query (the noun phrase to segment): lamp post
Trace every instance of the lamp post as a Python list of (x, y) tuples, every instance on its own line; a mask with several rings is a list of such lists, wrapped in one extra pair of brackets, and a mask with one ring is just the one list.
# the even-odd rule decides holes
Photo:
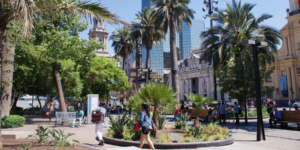
[(262, 117), (261, 99), (261, 91), (260, 86), (261, 88), (260, 81), (259, 70), (258, 57), (258, 53), (257, 48), (267, 47), (267, 42), (256, 42), (256, 40), (250, 39), (252, 40), (248, 40), (241, 43), (242, 46), (252, 46), (253, 54), (254, 69), (255, 79), (256, 96), (257, 106), (257, 141), (261, 141), (261, 137), (263, 137), (263, 140), (266, 140), (265, 135), (263, 122)]
[[(204, 13), (207, 9), (208, 10), (208, 14), (207, 14), (204, 16), (202, 17), (205, 19), (213, 14), (213, 11), (217, 11), (218, 9), (218, 7), (214, 7), (213, 4), (214, 2), (217, 6), (218, 2), (218, 0), (204, 0), (203, 2), (205, 6), (206, 4), (205, 8), (202, 8), (202, 9)], [(210, 20), (210, 26), (212, 27), (213, 25), (212, 20)]]

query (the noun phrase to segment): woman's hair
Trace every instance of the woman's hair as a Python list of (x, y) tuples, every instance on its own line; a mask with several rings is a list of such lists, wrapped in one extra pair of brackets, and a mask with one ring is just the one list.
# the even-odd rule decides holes
[(105, 107), (105, 103), (104, 102), (100, 102), (99, 105), (101, 107)]
[(150, 113), (148, 104), (144, 102), (143, 104), (142, 102), (142, 111), (144, 111), (148, 117), (150, 117)]

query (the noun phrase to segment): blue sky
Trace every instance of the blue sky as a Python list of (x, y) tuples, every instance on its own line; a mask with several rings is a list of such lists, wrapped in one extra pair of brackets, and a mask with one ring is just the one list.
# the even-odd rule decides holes
[[(257, 17), (265, 13), (273, 15), (273, 18), (269, 19), (262, 24), (274, 27), (279, 30), (287, 23), (286, 16), (286, 9), (289, 8), (289, 0), (242, 0), (243, 3), (247, 3), (256, 4), (252, 12), (254, 13), (255, 17)], [(129, 23), (133, 21), (137, 12), (141, 10), (141, 0), (101, 0), (101, 3), (111, 11), (121, 17), (121, 19)], [(209, 26), (209, 19), (204, 19), (203, 16), (208, 13), (202, 11), (203, 6), (204, 8), (203, 0), (191, 0), (189, 7), (195, 11), (194, 18), (205, 21), (205, 28), (207, 29)], [(121, 26), (119, 25), (113, 25), (105, 24), (105, 27), (108, 31), (110, 36), (112, 31)], [(230, 3), (232, 0), (219, 0), (219, 2), (216, 6), (220, 9), (225, 9), (225, 1)], [(80, 38), (88, 39), (88, 32), (93, 25), (89, 24), (89, 29), (80, 33)], [(114, 54), (113, 48), (111, 47), (112, 41), (108, 41), (107, 47), (109, 54)]]

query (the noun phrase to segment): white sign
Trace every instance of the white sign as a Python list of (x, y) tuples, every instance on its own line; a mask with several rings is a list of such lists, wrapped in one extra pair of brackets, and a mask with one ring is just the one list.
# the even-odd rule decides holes
[(92, 117), (91, 119), (92, 110), (94, 110), (98, 107), (99, 99), (99, 95), (97, 94), (88, 94), (87, 98), (88, 102), (87, 105), (88, 103), (87, 111), (88, 115), (87, 113), (87, 122), (88, 124), (92, 123), (91, 121)]

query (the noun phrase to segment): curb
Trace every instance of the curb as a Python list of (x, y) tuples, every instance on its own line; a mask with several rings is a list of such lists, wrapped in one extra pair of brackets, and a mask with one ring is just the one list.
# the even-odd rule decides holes
[[(209, 147), (213, 147), (229, 145), (234, 143), (234, 139), (232, 136), (226, 139), (214, 141), (196, 142), (177, 143), (153, 143), (154, 147), (157, 149), (173, 149), (190, 148)], [(136, 146), (138, 147), (140, 143), (139, 141), (130, 141), (119, 139), (111, 138), (107, 137), (103, 137), (103, 139), (105, 142), (106, 143), (114, 145), (123, 146)], [(145, 141), (143, 149), (144, 148), (150, 148), (148, 144)]]

